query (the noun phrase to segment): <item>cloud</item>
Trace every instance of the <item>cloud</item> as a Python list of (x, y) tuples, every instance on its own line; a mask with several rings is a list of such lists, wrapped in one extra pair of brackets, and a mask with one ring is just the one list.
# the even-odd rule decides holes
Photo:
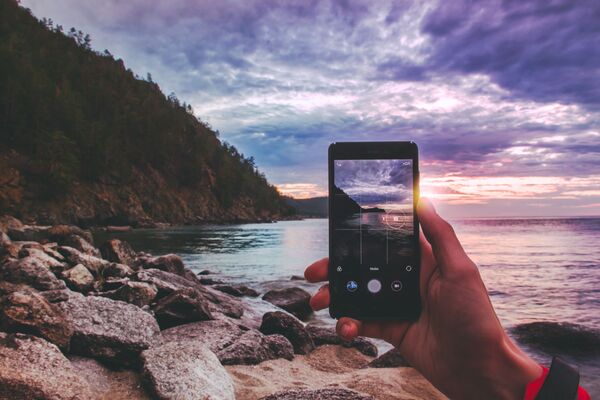
[(484, 2), (475, 2), (467, 0), (439, 1), (439, 6), (424, 19), (422, 28), (432, 39), (433, 51), (427, 61), (427, 69), (440, 73), (449, 72), (461, 74), (479, 73), (489, 75), (493, 81), (517, 96), (543, 102), (559, 102), (569, 104), (581, 104), (597, 108), (600, 104), (600, 86), (592, 82), (600, 82), (600, 3), (594, 0), (512, 1), (493, 0)]
[[(594, 83), (600, 80), (600, 4), (596, 1), (471, 1), (247, 0), (200, 1), (182, 0), (81, 2), (76, 0), (22, 0), (37, 16), (48, 16), (66, 27), (75, 26), (91, 34), (93, 47), (101, 51), (107, 48), (143, 77), (148, 71), (166, 93), (175, 91), (180, 99), (192, 105), (197, 115), (220, 131), (222, 138), (255, 158), (258, 166), (275, 185), (290, 193), (324, 193), (327, 179), (326, 150), (329, 142), (359, 140), (413, 140), (420, 145), (422, 176), (442, 180), (449, 195), (443, 201), (466, 201), (466, 195), (446, 178), (451, 177), (470, 179), (546, 177), (561, 180), (597, 176), (600, 170), (600, 86)], [(599, 196), (570, 196), (578, 199), (549, 199), (548, 213), (556, 207), (599, 203)], [(488, 190), (485, 196), (470, 197), (471, 204), (488, 204), (494, 208), (502, 207)], [(501, 194), (501, 201), (529, 201), (518, 192)], [(585, 186), (566, 190), (584, 193)], [(558, 185), (554, 197), (563, 190)], [(293, 188), (298, 183), (309, 186)]]

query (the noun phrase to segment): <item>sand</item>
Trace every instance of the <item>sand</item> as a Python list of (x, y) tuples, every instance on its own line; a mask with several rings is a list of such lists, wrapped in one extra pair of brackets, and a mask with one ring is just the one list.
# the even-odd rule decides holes
[(414, 369), (405, 367), (395, 368), (362, 368), (373, 359), (360, 353), (355, 349), (332, 345), (324, 345), (305, 356), (297, 355), (292, 362), (282, 359), (267, 361), (255, 366), (230, 366), (226, 368), (234, 381), (237, 400), (256, 400), (278, 391), (286, 389), (346, 388), (370, 395), (379, 400), (447, 399)]

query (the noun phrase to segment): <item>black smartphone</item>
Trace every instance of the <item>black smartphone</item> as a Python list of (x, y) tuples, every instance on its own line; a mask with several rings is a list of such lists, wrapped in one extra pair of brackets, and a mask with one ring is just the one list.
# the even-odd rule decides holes
[(361, 320), (417, 320), (420, 314), (421, 306), (419, 285), (420, 263), (419, 226), (416, 211), (419, 189), (418, 148), (414, 142), (338, 142), (330, 145), (328, 155), (329, 185), (329, 281), (331, 297), (329, 310), (332, 318), (349, 317)]

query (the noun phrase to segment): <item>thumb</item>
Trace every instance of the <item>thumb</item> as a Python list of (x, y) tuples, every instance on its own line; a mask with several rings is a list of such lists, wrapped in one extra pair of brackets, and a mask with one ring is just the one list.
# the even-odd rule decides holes
[(470, 260), (464, 251), (451, 225), (439, 216), (430, 200), (422, 197), (419, 201), (417, 211), (422, 230), (426, 238), (431, 245), (434, 255), (442, 273), (448, 272), (452, 269), (456, 269), (465, 266), (470, 265)]

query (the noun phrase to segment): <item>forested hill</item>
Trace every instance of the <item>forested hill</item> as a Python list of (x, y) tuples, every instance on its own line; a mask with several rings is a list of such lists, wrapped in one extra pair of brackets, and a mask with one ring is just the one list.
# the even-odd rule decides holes
[(145, 225), (154, 222), (189, 223), (208, 221), (256, 220), (277, 218), (290, 214), (293, 210), (255, 167), (253, 157), (246, 158), (233, 146), (221, 142), (216, 132), (194, 116), (191, 107), (179, 101), (173, 93), (167, 97), (149, 75), (143, 80), (126, 67), (122, 60), (114, 58), (108, 50), (98, 53), (91, 49), (89, 36), (79, 31), (56, 26), (49, 20), (38, 20), (14, 0), (0, 0), (0, 215), (6, 213), (41, 223), (69, 222), (84, 225), (122, 224)]

